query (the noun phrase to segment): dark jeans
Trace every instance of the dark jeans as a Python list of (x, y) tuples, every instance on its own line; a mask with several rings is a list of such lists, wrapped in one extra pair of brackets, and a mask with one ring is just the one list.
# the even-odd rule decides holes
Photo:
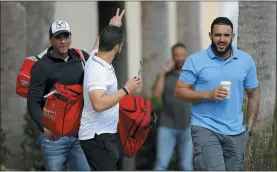
[(45, 133), (41, 133), (39, 139), (40, 147), (43, 157), (44, 165), (47, 171), (62, 171), (66, 170), (75, 171), (87, 171), (90, 169), (87, 161), (78, 139), (79, 138), (73, 137), (65, 137), (67, 136), (61, 137), (55, 141), (51, 141), (43, 134)]
[(192, 126), (192, 137), (194, 148), (194, 168), (198, 171), (202, 170), (209, 171), (231, 171), (229, 170), (235, 171), (239, 171), (243, 170), (243, 166), (244, 156), (245, 150), (249, 135), (247, 131), (237, 135), (224, 135), (216, 133), (208, 129), (202, 127), (196, 126)]
[(91, 169), (91, 170), (106, 171), (111, 171), (122, 170), (123, 168), (124, 152), (118, 133), (114, 134), (104, 133), (106, 134), (95, 135), (93, 139), (85, 140), (80, 140), (81, 146), (84, 152), (88, 162)]

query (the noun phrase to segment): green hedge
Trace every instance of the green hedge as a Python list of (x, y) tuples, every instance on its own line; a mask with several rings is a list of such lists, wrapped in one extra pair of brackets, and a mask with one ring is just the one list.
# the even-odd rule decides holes
[[(156, 142), (157, 130), (158, 124), (155, 124), (151, 129), (148, 135), (147, 139), (144, 144), (140, 151), (137, 153), (136, 158), (136, 170), (153, 170), (154, 162), (155, 162), (156, 148)], [(154, 99), (149, 96), (143, 96), (147, 99), (150, 99), (152, 104), (152, 111), (154, 111), (158, 117), (158, 122), (159, 124), (159, 117), (161, 113), (161, 108), (162, 106), (161, 99)], [(179, 170), (178, 165), (178, 161), (176, 151), (175, 151), (171, 159), (171, 161), (169, 165), (168, 170)]]
[(244, 169), (248, 171), (263, 171), (276, 170), (276, 116), (276, 104), (275, 106), (275, 111), (273, 116), (270, 116), (257, 122), (257, 123), (254, 129), (254, 133), (253, 136), (249, 137), (249, 141), (247, 147), (245, 155), (245, 164)]
[(2, 128), (0, 128), (1, 136), (0, 144), (1, 148), (0, 160), (1, 164), (1, 171), (4, 170), (6, 170), (5, 164), (6, 162), (6, 157), (8, 153), (8, 151), (5, 145), (6, 135)]
[(276, 140), (276, 133), (277, 135), (276, 131), (277, 127), (276, 128), (277, 122), (276, 123), (277, 118), (276, 116), (277, 110), (276, 112), (277, 103), (277, 99), (275, 102), (274, 117), (274, 123), (272, 128), (273, 136), (272, 151), (273, 156), (272, 157), (272, 169), (270, 169), (276, 171), (277, 169), (276, 160), (277, 162), (276, 155), (277, 157)]
[(21, 156), (24, 166), (24, 170), (44, 170), (44, 169), (41, 152), (39, 148), (38, 140), (39, 134), (40, 133), (38, 128), (34, 121), (33, 121), (28, 113), (26, 113), (24, 117), (25, 121), (25, 123), (23, 127), (24, 129), (24, 137), (23, 141), (21, 144), (22, 151), (23, 153), (22, 158)]

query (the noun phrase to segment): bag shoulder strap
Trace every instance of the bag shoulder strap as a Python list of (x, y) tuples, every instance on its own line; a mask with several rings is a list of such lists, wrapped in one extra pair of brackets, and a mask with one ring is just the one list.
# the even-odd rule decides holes
[(79, 56), (84, 70), (85, 66), (85, 59), (83, 53), (80, 49), (74, 48), (73, 48), (75, 51), (75, 53), (76, 51)]

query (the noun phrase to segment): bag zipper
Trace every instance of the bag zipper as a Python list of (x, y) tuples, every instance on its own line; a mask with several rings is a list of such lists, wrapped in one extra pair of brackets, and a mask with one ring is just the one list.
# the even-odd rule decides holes
[(136, 128), (134, 132), (131, 137), (135, 139), (136, 134), (138, 130), (142, 124), (143, 121), (146, 115), (147, 110), (146, 107), (146, 101), (144, 98), (144, 109), (143, 110), (144, 114), (142, 118)]
[(123, 108), (122, 108), (124, 111), (132, 113), (137, 111), (137, 103), (135, 95), (133, 98), (134, 99), (134, 103), (135, 109), (134, 110), (130, 110)]

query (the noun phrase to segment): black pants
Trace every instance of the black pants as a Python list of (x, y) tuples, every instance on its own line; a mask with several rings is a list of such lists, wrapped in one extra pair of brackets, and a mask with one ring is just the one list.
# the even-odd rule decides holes
[(91, 170), (93, 171), (97, 170), (98, 171), (111, 171), (122, 170), (123, 167), (124, 153), (123, 147), (120, 141), (119, 135), (117, 133), (115, 134), (104, 133), (99, 135), (95, 134), (94, 138), (93, 139), (85, 140), (80, 140), (81, 146), (85, 154), (87, 160), (89, 164)]

